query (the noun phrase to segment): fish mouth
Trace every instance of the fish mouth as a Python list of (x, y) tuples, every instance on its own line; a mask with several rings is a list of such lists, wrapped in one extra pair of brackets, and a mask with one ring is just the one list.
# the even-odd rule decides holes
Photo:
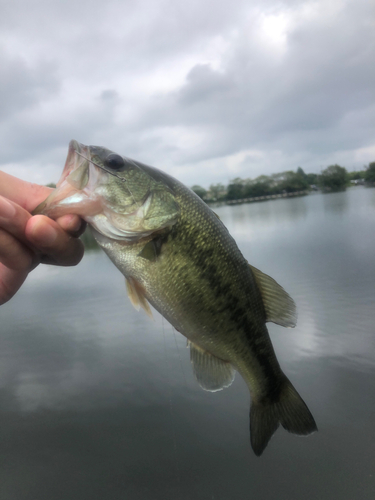
[(100, 211), (101, 205), (96, 198), (88, 185), (90, 176), (90, 166), (93, 165), (91, 161), (90, 147), (82, 144), (75, 140), (71, 140), (69, 144), (68, 154), (63, 171), (54, 191), (48, 196), (46, 200), (36, 207), (31, 215), (43, 214), (55, 219), (63, 215), (70, 214), (76, 214), (82, 217), (89, 215), (94, 215)]
[(68, 178), (72, 171), (76, 170), (80, 168), (84, 162), (90, 162), (91, 158), (89, 146), (84, 145), (75, 140), (71, 140), (68, 147), (68, 153), (66, 161), (61, 177), (56, 186), (58, 189), (64, 181)]

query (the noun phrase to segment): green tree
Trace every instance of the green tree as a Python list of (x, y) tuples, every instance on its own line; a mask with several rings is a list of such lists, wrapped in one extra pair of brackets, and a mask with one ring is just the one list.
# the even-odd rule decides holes
[(195, 185), (191, 187), (191, 190), (197, 194), (201, 199), (204, 199), (207, 194), (207, 190), (202, 187), (198, 185)]
[(302, 191), (308, 189), (309, 185), (307, 181), (306, 175), (300, 167), (299, 168), (296, 173), (292, 171), (287, 171), (283, 173), (283, 177), (279, 187), (282, 191), (291, 192)]
[(244, 190), (244, 197), (253, 197), (264, 196), (273, 193), (272, 186), (274, 181), (270, 177), (265, 175), (260, 175), (256, 179), (247, 181)]
[(236, 178), (232, 180), (231, 180), (228, 186), (227, 193), (227, 198), (228, 200), (241, 199), (245, 197), (244, 194), (244, 180), (240, 178)]
[(306, 175), (306, 179), (309, 185), (314, 185), (318, 184), (318, 174), (312, 173)]
[(347, 177), (347, 172), (345, 168), (340, 166), (336, 164), (337, 165), (332, 165), (324, 169), (319, 177), (319, 183), (324, 190), (328, 190), (337, 191), (346, 189)]
[(353, 172), (348, 172), (348, 180), (359, 180), (364, 178), (365, 176), (365, 171), (351, 171)]
[(211, 199), (215, 201), (220, 201), (225, 199), (226, 195), (226, 189), (224, 185), (220, 183), (216, 184), (211, 184), (209, 188), (209, 191), (211, 195)]
[(366, 182), (375, 183), (375, 162), (371, 162), (366, 170), (364, 174), (364, 178)]
[(301, 167), (298, 167), (297, 172), (296, 172), (298, 176), (300, 176), (302, 178), (306, 179), (307, 177), (307, 175)]

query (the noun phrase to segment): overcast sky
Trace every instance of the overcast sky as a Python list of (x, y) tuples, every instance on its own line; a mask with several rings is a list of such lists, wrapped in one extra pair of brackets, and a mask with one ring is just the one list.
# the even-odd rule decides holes
[(165, 170), (189, 185), (227, 182), (235, 177), (251, 178), (301, 167), (307, 172), (318, 172), (330, 164), (338, 163), (351, 170), (375, 160), (375, 13), (373, 0), (288, 0), (96, 0), (0, 0), (0, 169), (34, 182), (45, 183), (58, 180), (66, 158), (68, 142), (73, 138), (85, 144), (102, 145), (119, 153)]

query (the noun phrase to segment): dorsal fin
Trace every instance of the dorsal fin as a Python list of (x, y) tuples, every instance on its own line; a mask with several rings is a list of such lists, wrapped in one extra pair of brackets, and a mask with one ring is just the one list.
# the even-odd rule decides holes
[(204, 390), (214, 392), (221, 390), (231, 385), (235, 376), (235, 371), (231, 364), (218, 358), (207, 351), (201, 348), (189, 340), (188, 345), (190, 348), (190, 358), (192, 365), (194, 374), (199, 384)]
[(153, 319), (153, 315), (147, 300), (144, 295), (142, 289), (139, 285), (134, 279), (130, 278), (125, 278), (127, 291), (130, 301), (138, 312), (141, 307), (151, 319)]
[(272, 278), (254, 267), (250, 265), (252, 271), (261, 294), (266, 313), (266, 322), (272, 322), (285, 327), (295, 327), (297, 319), (296, 306), (293, 300), (283, 288)]

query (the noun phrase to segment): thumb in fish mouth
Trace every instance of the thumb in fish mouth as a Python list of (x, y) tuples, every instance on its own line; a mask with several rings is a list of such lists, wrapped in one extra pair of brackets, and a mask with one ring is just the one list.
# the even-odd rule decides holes
[(44, 212), (44, 210), (46, 207), (47, 206), (49, 197), (47, 197), (44, 201), (39, 204), (31, 213), (31, 215), (35, 216), (36, 215), (41, 215), (39, 214), (45, 215)]
[(86, 194), (82, 191), (88, 182), (89, 176), (90, 154), (89, 147), (83, 145), (72, 139), (69, 144), (69, 148), (67, 157), (63, 171), (55, 189), (51, 192), (49, 196), (33, 210), (32, 215), (43, 214), (55, 219), (63, 215), (72, 214), (83, 215), (82, 210), (82, 201), (87, 202), (88, 198)]
[[(76, 179), (71, 180), (69, 176), (55, 189), (51, 192), (49, 196), (32, 211), (32, 215), (45, 215), (55, 220), (65, 215), (69, 215), (73, 214), (85, 218), (86, 215), (92, 215), (98, 213), (101, 209), (102, 205), (99, 199), (95, 197), (91, 197), (83, 191), (81, 189), (82, 183), (80, 184), (76, 180), (78, 175), (74, 175)], [(83, 182), (84, 180), (84, 171), (80, 172)], [(70, 175), (77, 174), (74, 170)]]
[(81, 215), (82, 213), (75, 204), (87, 197), (83, 193), (78, 191), (66, 181), (60, 186), (53, 190), (49, 196), (32, 211), (32, 215), (45, 215), (53, 219), (56, 219), (64, 215), (72, 214)]
[[(48, 224), (40, 222), (46, 218), (41, 218), (31, 234), (34, 237), (33, 244), (42, 251), (39, 257), (39, 262), (45, 264), (69, 266), (78, 264), (83, 256), (83, 244), (77, 239), (86, 231), (87, 224), (85, 220), (81, 218), (73, 206), (68, 206), (63, 209), (58, 210), (59, 203), (64, 199), (66, 195), (73, 194), (74, 186), (64, 181), (61, 186), (54, 189), (45, 200), (38, 205), (31, 213), (32, 216), (39, 215), (43, 215), (56, 220), (55, 228), (51, 227), (52, 221)], [(54, 235), (54, 240), (50, 249), (51, 229), (53, 229)], [(46, 236), (44, 229), (49, 229)]]

